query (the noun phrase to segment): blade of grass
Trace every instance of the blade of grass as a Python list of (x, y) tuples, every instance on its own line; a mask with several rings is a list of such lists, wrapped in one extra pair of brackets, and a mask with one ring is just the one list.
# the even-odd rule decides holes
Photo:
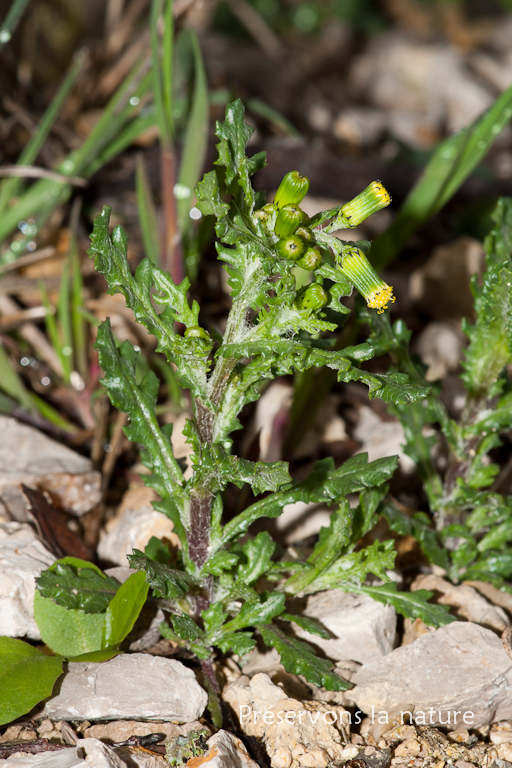
[[(174, 130), (172, 110), (172, 31), (173, 27), (172, 10), (172, 3), (167, 0), (153, 0), (151, 10), (150, 24), (152, 63), (153, 95), (162, 144), (167, 147), (172, 146), (172, 142)], [(164, 24), (163, 45), (163, 50), (161, 55), (160, 50), (159, 24), (161, 16)]]
[(156, 211), (154, 205), (143, 156), (139, 155), (136, 168), (136, 191), (140, 225), (141, 229), (143, 242), (146, 255), (158, 266), (160, 266), (160, 245), (158, 235), (158, 229)]
[(209, 107), (207, 81), (197, 37), (194, 32), (190, 31), (190, 42), (194, 56), (195, 78), (193, 98), (186, 128), (178, 182), (183, 190), (187, 189), (191, 191), (188, 197), (179, 197), (177, 201), (177, 207), (178, 225), (183, 236), (190, 224), (189, 214), (193, 200), (193, 191), (200, 179), (203, 171), (208, 141), (208, 127)]
[(47, 335), (54, 350), (58, 357), (62, 370), (62, 375), (65, 379), (67, 369), (65, 360), (62, 353), (57, 320), (54, 307), (51, 305), (45, 284), (41, 281), (39, 284), (39, 288), (41, 295), (41, 300), (46, 312), (45, 322)]
[[(81, 147), (73, 152), (57, 166), (57, 171), (68, 176), (77, 175), (87, 177), (98, 169), (97, 158), (133, 120), (140, 101), (149, 90), (151, 82), (149, 73), (145, 72), (149, 61), (139, 62), (113, 96), (103, 111), (102, 115)], [(39, 227), (53, 210), (68, 200), (72, 190), (72, 185), (51, 180), (40, 180), (29, 187), (13, 206), (8, 209), (0, 219), (0, 242), (16, 229), (20, 221), (30, 218), (38, 218)], [(11, 261), (18, 253), (9, 252), (3, 261)], [(126, 145), (118, 142), (116, 148), (119, 152)], [(138, 128), (142, 129), (148, 126), (139, 122)], [(111, 149), (108, 159), (114, 154)]]
[(64, 371), (64, 380), (69, 384), (73, 363), (73, 351), (72, 328), (70, 306), (70, 261), (69, 256), (64, 263), (59, 290), (59, 294), (56, 311), (57, 313), (57, 327), (61, 358)]
[(378, 270), (389, 264), (404, 246), (411, 235), (425, 222), (445, 205), (483, 158), (496, 138), (512, 118), (512, 86), (497, 98), (493, 105), (470, 125), (458, 134), (448, 138), (437, 147), (424, 172), (407, 197), (391, 226), (383, 233), (374, 239), (371, 250), (372, 260)]
[[(16, 165), (31, 165), (35, 160), (55, 121), (64, 103), (80, 72), (86, 57), (85, 52), (79, 52), (76, 57), (69, 71), (48, 108), (41, 119), (33, 135), (22, 152)], [(0, 188), (0, 216), (12, 198), (17, 195), (22, 183), (19, 178), (11, 177), (3, 181)]]
[(80, 265), (80, 258), (75, 236), (73, 234), (71, 245), (70, 255), (71, 281), (71, 318), (74, 356), (74, 362), (79, 373), (83, 380), (87, 377), (88, 370), (87, 339), (86, 326), (83, 311), (83, 280)]
[(11, 364), (5, 349), (0, 344), (0, 389), (15, 400), (27, 410), (32, 413), (36, 413), (37, 409), (29, 395), (21, 379)]
[(16, 27), (29, 1), (30, 0), (14, 0), (5, 19), (0, 28), (0, 50), (11, 38), (12, 34)]

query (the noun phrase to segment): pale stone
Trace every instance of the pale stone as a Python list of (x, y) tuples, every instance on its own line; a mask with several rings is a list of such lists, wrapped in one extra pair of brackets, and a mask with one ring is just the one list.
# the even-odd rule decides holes
[(315, 619), (332, 633), (334, 637), (325, 639), (295, 627), (296, 634), (322, 650), (327, 657), (335, 661), (347, 660), (365, 662), (376, 656), (384, 656), (394, 648), (396, 632), (396, 612), (393, 607), (379, 602), (366, 595), (347, 593), (340, 589), (334, 589), (308, 596), (303, 612), (305, 616)]
[(491, 630), (469, 622), (455, 622), (420, 637), (410, 644), (396, 649), (388, 655), (365, 664), (351, 679), (357, 686), (347, 693), (361, 710), (367, 714), (388, 713), (396, 710), (411, 711), (417, 725), (443, 725), (473, 728), (512, 717), (512, 666), (499, 637)]
[(315, 701), (301, 701), (291, 698), (279, 687), (273, 684), (269, 676), (260, 672), (251, 679), (243, 676), (223, 690), (223, 697), (238, 717), (243, 733), (263, 739), (272, 768), (327, 768), (328, 764), (341, 761), (344, 747), (350, 728), (350, 713), (342, 707)]
[(398, 138), (421, 147), (429, 146), (439, 140), (441, 130), (458, 131), (465, 127), (490, 106), (493, 100), (491, 92), (482, 86), (464, 65), (461, 52), (441, 44), (424, 43), (410, 40), (399, 32), (391, 32), (377, 38), (357, 60), (350, 73), (351, 87), (360, 93), (364, 93), (366, 102), (387, 112), (390, 128)]
[(55, 556), (48, 550), (30, 525), (16, 522), (0, 523), (0, 631), (2, 635), (12, 637), (24, 637), (34, 640), (40, 640), (41, 636), (34, 618), (34, 607), (35, 579), (44, 570), (55, 562)]
[(101, 474), (93, 469), (92, 462), (33, 428), (6, 416), (0, 416), (0, 433), (2, 437), (0, 444), (0, 502), (12, 518), (19, 521), (25, 521), (29, 518), (27, 501), (20, 488), (21, 484), (47, 492), (59, 507), (75, 515), (83, 515), (95, 507), (101, 501)]
[(192, 671), (177, 660), (137, 653), (128, 655), (121, 655), (102, 663), (70, 662), (58, 694), (46, 703), (43, 715), (53, 719), (76, 720), (109, 720), (120, 719), (170, 720), (177, 722), (188, 722), (199, 719), (207, 705), (207, 694), (198, 684)]
[(207, 742), (209, 749), (205, 754), (197, 758), (189, 759), (187, 765), (190, 768), (199, 768), (199, 765), (209, 768), (259, 768), (257, 763), (250, 757), (242, 741), (230, 733), (224, 730), (220, 730), (213, 736)]
[(404, 431), (402, 426), (397, 420), (387, 421), (382, 420), (374, 410), (366, 406), (361, 406), (358, 410), (358, 422), (353, 434), (355, 439), (362, 444), (358, 453), (368, 453), (368, 461), (372, 461), (397, 454), (400, 468), (405, 474), (409, 474), (415, 470), (415, 465), (413, 461), (404, 451), (403, 447), (406, 442)]
[(126, 509), (108, 522), (105, 530), (101, 535), (97, 551), (101, 560), (126, 567), (130, 564), (126, 556), (132, 553), (133, 549), (144, 551), (145, 547), (153, 536), (159, 539), (167, 539), (174, 547), (180, 543), (173, 529), (173, 523), (166, 515), (157, 511), (149, 504), (138, 509)]
[(415, 350), (427, 367), (425, 377), (427, 381), (434, 381), (445, 377), (449, 373), (457, 370), (462, 356), (464, 338), (460, 329), (446, 322), (432, 322), (422, 331), (415, 343)]
[(127, 768), (127, 764), (116, 754), (112, 748), (95, 739), (87, 738), (78, 741), (75, 746), (56, 751), (49, 751), (22, 757), (13, 756), (5, 760), (0, 760), (0, 766), (7, 768)]
[(491, 604), (474, 588), (466, 584), (454, 585), (440, 576), (434, 574), (420, 575), (411, 585), (411, 590), (424, 589), (434, 592), (439, 593), (438, 602), (443, 605), (448, 605), (454, 607), (458, 616), (501, 633), (510, 622), (503, 608)]
[(331, 519), (332, 509), (323, 504), (308, 503), (300, 501), (284, 506), (280, 516), (271, 521), (273, 526), (284, 543), (290, 545), (314, 535), (317, 535), (321, 528), (329, 526)]

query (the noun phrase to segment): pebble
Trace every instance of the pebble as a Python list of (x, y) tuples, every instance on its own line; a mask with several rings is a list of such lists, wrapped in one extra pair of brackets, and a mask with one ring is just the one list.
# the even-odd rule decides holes
[(42, 715), (52, 719), (75, 720), (103, 720), (126, 719), (169, 720), (182, 723), (200, 719), (207, 703), (207, 694), (196, 681), (193, 671), (176, 660), (139, 653), (120, 655), (104, 663), (72, 662), (68, 663), (68, 671), (62, 681), (58, 695), (47, 701)]

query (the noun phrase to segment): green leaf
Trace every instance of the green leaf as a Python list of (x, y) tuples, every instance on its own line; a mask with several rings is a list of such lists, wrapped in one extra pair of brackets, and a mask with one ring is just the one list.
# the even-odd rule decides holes
[(103, 649), (103, 630), (105, 617), (103, 613), (86, 613), (82, 610), (67, 609), (44, 597), (36, 589), (34, 601), (34, 615), (44, 643), (48, 645), (55, 653), (68, 658)]
[(342, 555), (324, 568), (309, 565), (291, 576), (283, 586), (283, 590), (288, 594), (297, 595), (300, 591), (309, 594), (335, 588), (341, 588), (347, 591), (357, 591), (364, 582), (368, 575), (372, 574), (383, 580), (387, 579), (386, 570), (393, 568), (396, 555), (393, 542), (390, 540), (385, 542), (375, 541), (370, 545), (360, 550)]
[[(219, 157), (215, 164), (225, 166), (225, 182), (230, 191), (238, 197), (245, 208), (252, 212), (255, 200), (254, 192), (250, 180), (250, 176), (256, 169), (246, 156), (245, 150), (254, 129), (247, 125), (245, 121), (245, 111), (242, 103), (239, 99), (226, 106), (225, 122), (216, 122), (216, 134), (220, 141), (217, 146)], [(236, 180), (240, 187), (243, 194), (240, 196), (232, 183)]]
[[(179, 336), (174, 329), (177, 322), (189, 327), (199, 326), (198, 318), (199, 307), (196, 301), (189, 306), (186, 293), (191, 284), (186, 278), (179, 286), (174, 284), (170, 276), (156, 267), (148, 257), (137, 266), (136, 274), (132, 276), (127, 257), (127, 235), (120, 226), (109, 235), (110, 206), (104, 206), (101, 214), (95, 218), (89, 255), (95, 258), (95, 268), (105, 276), (109, 285), (109, 293), (122, 293), (137, 322), (141, 323), (157, 340), (157, 351), (164, 353), (169, 361), (177, 366), (176, 374), (181, 384), (208, 403), (208, 395), (206, 387), (206, 377), (209, 366), (208, 358), (210, 346), (202, 340)], [(158, 314), (155, 304), (163, 304), (166, 308)]]
[(426, 590), (419, 590), (412, 592), (398, 592), (396, 583), (389, 582), (379, 586), (361, 585), (356, 591), (366, 594), (383, 603), (392, 605), (400, 614), (413, 619), (420, 618), (428, 625), (438, 627), (455, 621), (455, 617), (449, 615), (449, 607), (429, 603), (428, 601), (434, 594)]
[(164, 498), (169, 500), (173, 512), (172, 519), (178, 534), (183, 541), (183, 529), (178, 510), (184, 499), (183, 478), (181, 470), (173, 454), (170, 439), (158, 423), (155, 412), (158, 384), (156, 377), (150, 370), (138, 384), (136, 373), (137, 354), (129, 342), (125, 342), (118, 348), (111, 331), (109, 322), (105, 321), (99, 328), (95, 347), (98, 351), (100, 364), (105, 372), (103, 381), (113, 405), (128, 414), (130, 421), (129, 426), (125, 427), (125, 432), (130, 439), (143, 445), (149, 453), (150, 467), (160, 479)]
[(230, 652), (241, 656), (251, 651), (256, 646), (256, 642), (250, 632), (229, 632), (217, 639), (216, 643), (222, 652), (226, 653)]
[(280, 656), (282, 664), (288, 672), (298, 675), (302, 675), (310, 682), (319, 687), (323, 687), (328, 690), (339, 691), (347, 690), (351, 685), (331, 671), (333, 665), (325, 659), (318, 657), (316, 653), (307, 643), (288, 636), (274, 625), (258, 626), (260, 632), (265, 645), (276, 648)]
[(240, 565), (237, 571), (237, 578), (244, 583), (249, 585), (255, 582), (263, 575), (267, 572), (272, 564), (272, 558), (276, 545), (271, 536), (267, 531), (262, 531), (253, 539), (248, 539), (242, 546), (242, 550), (246, 558), (246, 562)]
[(339, 502), (344, 495), (379, 485), (390, 478), (397, 466), (397, 457), (389, 457), (368, 463), (367, 454), (362, 453), (348, 460), (336, 470), (332, 459), (325, 459), (317, 462), (309, 476), (304, 481), (294, 484), (290, 489), (277, 492), (251, 505), (224, 526), (221, 542), (222, 546), (247, 529), (253, 522), (261, 517), (276, 517), (281, 513), (284, 506), (298, 501), (320, 503)]
[(149, 586), (146, 582), (145, 573), (139, 572), (132, 575), (119, 587), (114, 597), (110, 602), (107, 608), (104, 621), (103, 647), (117, 646), (126, 638), (132, 629), (143, 607), (147, 597)]
[(53, 564), (35, 580), (42, 597), (50, 599), (60, 606), (69, 609), (77, 609), (82, 610), (86, 613), (104, 613), (120, 585), (116, 579), (107, 576), (91, 563), (75, 559), (74, 563), (65, 558)]
[(432, 525), (431, 519), (424, 513), (419, 512), (410, 517), (402, 512), (393, 504), (387, 503), (383, 505), (382, 512), (392, 530), (401, 535), (409, 535), (416, 539), (429, 560), (431, 562), (447, 570), (449, 569), (449, 559), (448, 554), (442, 543), (439, 535)]
[(188, 643), (201, 639), (204, 633), (201, 630), (191, 617), (186, 614), (182, 614), (180, 615), (171, 615), (171, 620), (174, 631), (178, 637)]
[(475, 297), (476, 324), (464, 323), (464, 330), (470, 342), (465, 352), (463, 380), (471, 397), (481, 400), (498, 394), (502, 385), (498, 380), (505, 366), (512, 362), (512, 268), (510, 257), (512, 246), (512, 200), (500, 199), (493, 216), (496, 226), (484, 243), (487, 254), (487, 265), (480, 287), (475, 276), (472, 286)]
[(323, 626), (316, 620), (309, 617), (289, 614), (285, 612), (281, 614), (279, 618), (282, 620), (293, 622), (303, 630), (310, 633), (318, 636), (324, 639), (329, 639), (332, 637), (332, 633)]
[(231, 620), (224, 624), (223, 630), (230, 632), (245, 628), (251, 626), (256, 626), (270, 621), (284, 611), (285, 597), (284, 593), (272, 593), (271, 595), (261, 603), (259, 600), (255, 602), (251, 601), (244, 602), (238, 614)]
[(38, 649), (21, 640), (9, 637), (0, 637), (0, 688), (4, 694), (0, 697), (0, 725), (4, 725), (31, 711), (33, 707), (46, 698), (51, 696), (56, 681), (63, 672), (63, 656), (49, 656)]
[(146, 580), (157, 596), (172, 600), (184, 599), (196, 585), (195, 580), (185, 572), (174, 570), (163, 564), (155, 562), (145, 555), (140, 550), (134, 549), (132, 554), (127, 556), (131, 567), (135, 569), (142, 570), (146, 573)]
[(211, 215), (215, 216), (218, 220), (226, 216), (229, 210), (229, 205), (223, 201), (220, 195), (219, 186), (216, 171), (211, 171), (205, 174), (202, 180), (198, 183), (196, 192), (197, 196), (197, 206), (204, 216)]
[(274, 491), (291, 482), (287, 463), (282, 461), (274, 462), (254, 462), (227, 454), (221, 446), (213, 444), (203, 444), (201, 454), (201, 463), (194, 465), (195, 473), (194, 481), (197, 486), (207, 488), (212, 492), (225, 488), (228, 483), (232, 483), (241, 488), (245, 482), (250, 485), (255, 495), (267, 491)]

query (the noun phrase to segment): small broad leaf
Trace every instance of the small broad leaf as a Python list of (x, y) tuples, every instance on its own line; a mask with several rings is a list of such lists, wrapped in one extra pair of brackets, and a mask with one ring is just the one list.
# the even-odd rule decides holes
[(103, 633), (105, 617), (103, 613), (86, 613), (82, 610), (67, 609), (44, 597), (36, 590), (34, 601), (34, 615), (44, 643), (50, 647), (55, 653), (68, 658), (103, 649)]
[(4, 725), (31, 711), (37, 704), (46, 698), (51, 696), (56, 681), (63, 671), (63, 663), (64, 659), (60, 656), (49, 656), (40, 650), (21, 640), (9, 637), (0, 637), (0, 688), (3, 693), (0, 697), (0, 725)]
[(335, 691), (347, 690), (352, 685), (331, 671), (333, 666), (328, 660), (319, 657), (315, 651), (306, 643), (290, 637), (274, 625), (258, 626), (258, 628), (264, 642), (267, 646), (275, 647), (280, 656), (283, 665), (287, 671), (293, 674), (302, 675), (310, 682), (320, 687)]
[(132, 629), (146, 600), (149, 588), (143, 572), (138, 572), (131, 575), (119, 588), (107, 608), (104, 621), (104, 629), (102, 642), (104, 647), (118, 646), (127, 636)]
[(73, 558), (65, 558), (58, 561), (44, 571), (36, 580), (37, 586), (42, 597), (51, 599), (57, 604), (65, 608), (82, 610), (86, 613), (104, 613), (120, 585), (116, 579), (107, 576), (91, 563)]

